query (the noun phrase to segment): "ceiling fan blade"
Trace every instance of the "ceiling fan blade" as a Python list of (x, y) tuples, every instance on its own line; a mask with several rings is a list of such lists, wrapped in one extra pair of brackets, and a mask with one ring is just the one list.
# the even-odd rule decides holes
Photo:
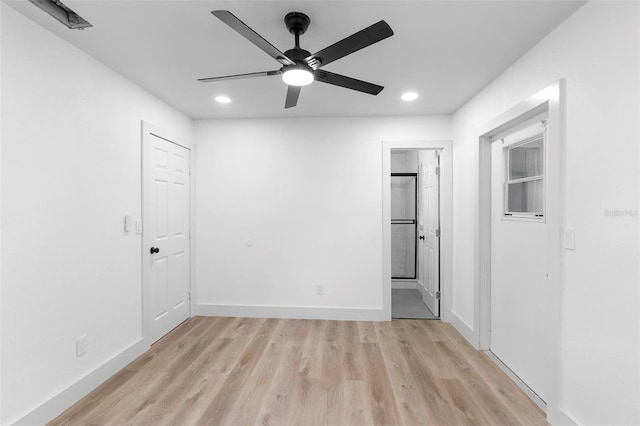
[(312, 67), (317, 68), (328, 64), (334, 61), (380, 41), (393, 35), (393, 31), (385, 21), (382, 20), (370, 26), (308, 57), (306, 60)]
[(277, 70), (271, 71), (248, 73), (232, 75), (223, 76), (197, 79), (198, 81), (203, 82), (210, 82), (227, 80), (231, 80), (248, 78), (266, 76), (272, 76), (281, 74), (281, 70)]
[(298, 104), (297, 103), (301, 89), (301, 86), (295, 86), (289, 85), (288, 87), (285, 104), (285, 108), (289, 108), (294, 107)]
[(338, 86), (362, 92), (374, 95), (376, 95), (382, 91), (385, 88), (382, 86), (334, 73), (323, 70), (315, 70), (315, 80), (321, 82)]
[(214, 10), (211, 13), (247, 39), (266, 53), (279, 62), (284, 65), (292, 65), (295, 63), (284, 55), (285, 54), (280, 51), (270, 43), (230, 12), (225, 10)]

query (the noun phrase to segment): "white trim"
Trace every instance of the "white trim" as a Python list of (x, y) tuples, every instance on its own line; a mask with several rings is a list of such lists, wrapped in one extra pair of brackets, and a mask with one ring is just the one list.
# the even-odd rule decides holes
[(510, 216), (504, 216), (499, 220), (508, 222), (511, 221), (521, 222), (542, 223), (546, 223), (545, 217), (535, 217), (531, 215), (520, 214), (513, 214)]
[(506, 375), (528, 396), (531, 401), (535, 403), (540, 409), (546, 413), (547, 409), (547, 406), (544, 400), (543, 400), (518, 376), (491, 351), (484, 351), (484, 354)]
[(551, 425), (556, 426), (576, 426), (581, 424), (562, 409), (551, 406), (547, 410), (547, 420)]
[(476, 332), (475, 333), (474, 328), (465, 321), (458, 315), (453, 311), (450, 314), (449, 321), (456, 329), (475, 349), (479, 349)]
[(360, 321), (383, 321), (387, 319), (382, 309), (352, 308), (313, 307), (297, 306), (275, 306), (253, 305), (227, 305), (205, 304), (195, 304), (195, 316), (202, 316), (240, 317), (249, 318), (275, 318), (298, 319), (337, 320)]
[(149, 149), (151, 145), (150, 136), (155, 136), (190, 150), (190, 232), (191, 236), (190, 243), (190, 280), (189, 287), (191, 296), (190, 305), (190, 316), (194, 316), (195, 308), (195, 237), (195, 209), (194, 204), (195, 200), (194, 169), (195, 164), (194, 145), (191, 141), (185, 140), (148, 122), (143, 120), (142, 124), (141, 147), (141, 210), (143, 224), (142, 245), (141, 279), (142, 285), (142, 335), (148, 346), (154, 343), (150, 333), (152, 319), (146, 317), (149, 307), (148, 287), (150, 278), (149, 271), (145, 259), (149, 259), (148, 250), (152, 243), (148, 238), (147, 225), (148, 221), (145, 213), (150, 210), (150, 206), (145, 206), (145, 195), (149, 189), (148, 171), (146, 161), (150, 154)]
[(452, 310), (452, 242), (453, 238), (452, 225), (452, 192), (453, 188), (452, 181), (452, 142), (448, 140), (424, 141), (382, 141), (382, 222), (383, 242), (382, 247), (383, 277), (382, 296), (384, 320), (391, 320), (391, 238), (390, 223), (391, 219), (390, 208), (391, 149), (430, 149), (439, 150), (441, 158), (440, 167), (441, 172), (440, 179), (440, 225), (441, 231), (440, 264), (441, 314), (440, 318), (445, 322), (452, 322), (453, 317)]
[(149, 349), (142, 338), (140, 339), (87, 374), (22, 417), (14, 422), (8, 422), (8, 424), (19, 425), (34, 425), (45, 424), (55, 418), (107, 380)]
[[(479, 350), (490, 350), (490, 339), (491, 293), (490, 289), (491, 277), (491, 149), (492, 137), (520, 124), (546, 111), (548, 112), (546, 156), (550, 155), (550, 151), (559, 158), (558, 170), (545, 170), (547, 197), (554, 199), (557, 210), (552, 229), (563, 229), (565, 206), (564, 206), (566, 159), (564, 153), (564, 80), (560, 80), (515, 106), (484, 125), (477, 132), (479, 145), (477, 162), (478, 170), (478, 185), (476, 189), (476, 206), (478, 212), (475, 225), (475, 249), (474, 274), (476, 278), (474, 284), (475, 328), (473, 341), (477, 341)], [(559, 325), (550, 329), (551, 370), (552, 381), (546, 403), (551, 410), (561, 405), (562, 385), (561, 352), (560, 344), (563, 324), (561, 311), (564, 282), (563, 272), (564, 256), (558, 235), (557, 244), (551, 244), (548, 249), (548, 257), (556, 262), (549, 265), (549, 278), (554, 281), (555, 294), (550, 294), (545, 298), (549, 304), (550, 323)], [(552, 181), (559, 183), (551, 188), (547, 183)], [(550, 215), (548, 211), (545, 219), (550, 220)]]
[(392, 289), (416, 289), (424, 286), (418, 281), (416, 280), (394, 280), (396, 279), (392, 280)]
[(519, 389), (523, 391), (527, 396), (533, 402), (546, 414), (547, 410), (547, 403), (543, 400), (519, 377), (505, 364), (494, 354), (490, 351), (484, 351), (484, 354), (506, 375), (517, 385)]

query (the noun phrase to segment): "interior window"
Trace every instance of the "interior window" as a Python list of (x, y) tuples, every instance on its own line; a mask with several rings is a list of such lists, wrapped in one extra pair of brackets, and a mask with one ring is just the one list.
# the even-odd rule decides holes
[(511, 145), (505, 148), (506, 169), (505, 196), (505, 216), (523, 216), (544, 217), (544, 172), (543, 168), (544, 158), (544, 139), (543, 134), (538, 134), (519, 143)]

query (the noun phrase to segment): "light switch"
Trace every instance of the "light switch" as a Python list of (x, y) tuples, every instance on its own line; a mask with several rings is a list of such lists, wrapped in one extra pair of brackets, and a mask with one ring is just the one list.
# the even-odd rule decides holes
[(565, 249), (571, 250), (575, 250), (575, 230), (572, 228), (564, 228), (563, 233), (563, 245)]
[(142, 220), (136, 220), (135, 224), (136, 226), (136, 234), (141, 235), (143, 231), (143, 225)]
[(129, 232), (130, 232), (133, 220), (131, 215), (126, 215), (124, 218), (124, 231), (128, 233)]

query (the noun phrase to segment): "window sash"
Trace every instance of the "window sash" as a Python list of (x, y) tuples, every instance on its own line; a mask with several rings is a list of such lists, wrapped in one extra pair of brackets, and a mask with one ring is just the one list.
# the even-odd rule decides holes
[[(545, 214), (545, 179), (544, 181), (545, 168), (546, 141), (544, 133), (540, 133), (517, 142), (512, 143), (504, 147), (505, 168), (504, 179), (503, 216), (510, 218), (518, 218), (516, 217), (543, 219)], [(542, 140), (541, 153), (541, 161), (540, 170), (541, 174), (537, 175), (514, 179), (509, 179), (512, 175), (511, 164), (511, 150), (536, 142)], [(540, 211), (511, 211), (509, 207), (509, 187), (518, 184), (524, 184), (528, 182), (536, 182), (541, 181), (540, 196)]]

